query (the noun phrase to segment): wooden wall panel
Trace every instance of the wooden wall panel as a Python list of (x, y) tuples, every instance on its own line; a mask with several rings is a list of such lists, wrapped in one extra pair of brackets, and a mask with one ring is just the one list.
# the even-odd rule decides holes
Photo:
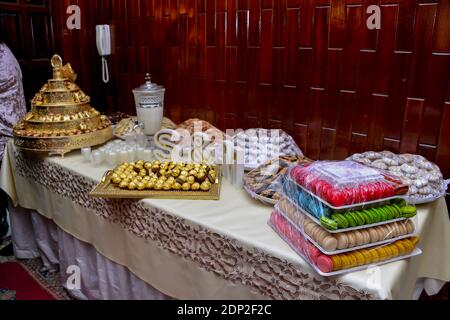
[[(151, 72), (154, 80), (167, 87), (166, 113), (176, 121), (199, 117), (209, 120), (221, 128), (281, 127), (291, 134), (309, 157), (342, 159), (355, 152), (362, 152), (370, 149), (420, 153), (437, 162), (448, 178), (450, 174), (450, 97), (449, 86), (450, 42), (450, 2), (446, 0), (245, 0), (97, 0), (53, 0), (58, 25), (55, 29), (67, 60), (71, 61), (79, 73), (82, 86), (92, 95), (99, 108), (135, 113), (131, 89), (141, 83), (145, 72)], [(115, 53), (110, 59), (112, 82), (106, 86), (100, 82), (100, 60), (96, 53), (94, 24), (109, 23), (115, 27)], [(70, 4), (79, 4), (82, 10), (82, 31), (67, 31), (64, 26), (65, 8)], [(381, 30), (369, 30), (366, 26), (368, 5), (381, 5)]]
[(5, 32), (5, 41), (17, 58), (23, 72), (24, 91), (28, 108), (31, 107), (29, 102), (42, 85), (51, 75), (51, 71), (49, 67), (50, 57), (54, 51), (53, 24), (51, 9), (47, 0), (0, 0), (0, 28)]

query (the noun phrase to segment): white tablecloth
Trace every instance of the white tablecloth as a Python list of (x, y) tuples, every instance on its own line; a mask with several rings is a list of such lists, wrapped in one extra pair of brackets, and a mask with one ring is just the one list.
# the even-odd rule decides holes
[[(152, 300), (171, 299), (137, 277), (125, 267), (115, 263), (98, 253), (92, 245), (78, 240), (62, 230), (54, 222), (31, 210), (10, 206), (11, 226), (14, 235), (13, 240), (13, 246), (16, 259), (30, 259), (41, 257), (46, 268), (52, 272), (59, 272), (61, 283), (72, 297), (81, 300)], [(79, 282), (74, 278), (75, 272), (79, 272)]]
[(446, 205), (443, 199), (432, 204), (420, 206), (418, 229), (424, 254), (418, 257), (385, 265), (380, 268), (380, 282), (378, 286), (371, 286), (372, 271), (362, 271), (337, 277), (325, 278), (316, 274), (303, 259), (297, 255), (266, 225), (271, 209), (255, 202), (243, 192), (224, 182), (220, 201), (151, 200), (138, 201), (92, 199), (87, 194), (108, 168), (95, 168), (83, 161), (79, 153), (74, 153), (63, 159), (57, 158), (43, 159), (29, 158), (9, 145), (2, 169), (1, 186), (18, 205), (35, 210), (72, 236), (95, 247), (98, 252), (112, 261), (125, 267), (138, 277), (159, 291), (176, 298), (223, 298), (326, 299), (412, 299), (417, 282), (422, 283), (421, 279), (437, 279), (442, 284), (450, 279), (450, 224)]

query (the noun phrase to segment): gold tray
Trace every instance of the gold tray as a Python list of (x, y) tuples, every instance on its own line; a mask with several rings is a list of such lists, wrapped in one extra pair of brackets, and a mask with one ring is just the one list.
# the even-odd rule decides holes
[(133, 190), (123, 190), (115, 186), (111, 182), (111, 176), (114, 172), (110, 171), (106, 172), (100, 183), (90, 192), (90, 196), (99, 198), (120, 199), (143, 199), (147, 198), (160, 199), (196, 200), (220, 200), (221, 178), (220, 166), (216, 166), (217, 178), (210, 191), (206, 192), (202, 191), (165, 191), (145, 190), (141, 191)]

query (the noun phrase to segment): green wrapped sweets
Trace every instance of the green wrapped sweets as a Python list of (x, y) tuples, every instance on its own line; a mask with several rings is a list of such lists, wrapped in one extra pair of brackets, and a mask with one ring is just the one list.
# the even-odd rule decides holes
[(344, 215), (346, 220), (347, 220), (350, 227), (356, 227), (357, 225), (357, 223), (354, 218), (350, 213), (347, 213)]
[(404, 200), (399, 200), (388, 205), (377, 207), (362, 209), (358, 211), (352, 211), (344, 213), (338, 213), (332, 214), (331, 218), (322, 217), (321, 224), (325, 227), (330, 230), (344, 229), (367, 225), (376, 224), (382, 222), (403, 218), (413, 218), (417, 213), (417, 209), (413, 206), (408, 206)]
[(338, 228), (338, 223), (332, 219), (326, 218), (327, 217), (323, 217), (320, 219), (321, 225), (330, 230), (337, 230)]
[(365, 222), (366, 225), (369, 225), (373, 223), (373, 221), (372, 217), (368, 211), (366, 210), (364, 210), (360, 213), (363, 215)]
[(346, 218), (341, 214), (333, 214), (331, 218), (338, 223), (338, 228), (343, 229), (344, 229), (348, 228), (349, 224)]
[(417, 213), (417, 209), (413, 206), (405, 206), (401, 208), (402, 213), (402, 217), (406, 218), (410, 218), (414, 217)]
[(354, 212), (357, 217), (358, 217), (359, 221), (359, 225), (361, 226), (366, 224), (366, 221), (363, 214), (359, 211), (355, 211), (357, 212)]

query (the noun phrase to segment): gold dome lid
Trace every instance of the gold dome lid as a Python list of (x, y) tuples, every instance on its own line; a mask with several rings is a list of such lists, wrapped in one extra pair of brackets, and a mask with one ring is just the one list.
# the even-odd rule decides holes
[(53, 68), (53, 78), (46, 83), (34, 97), (31, 102), (33, 108), (37, 106), (52, 106), (59, 105), (57, 106), (88, 104), (90, 103), (90, 97), (85, 94), (75, 83), (77, 76), (69, 63), (63, 66), (62, 58), (58, 55), (54, 55), (51, 60), (51, 64)]

